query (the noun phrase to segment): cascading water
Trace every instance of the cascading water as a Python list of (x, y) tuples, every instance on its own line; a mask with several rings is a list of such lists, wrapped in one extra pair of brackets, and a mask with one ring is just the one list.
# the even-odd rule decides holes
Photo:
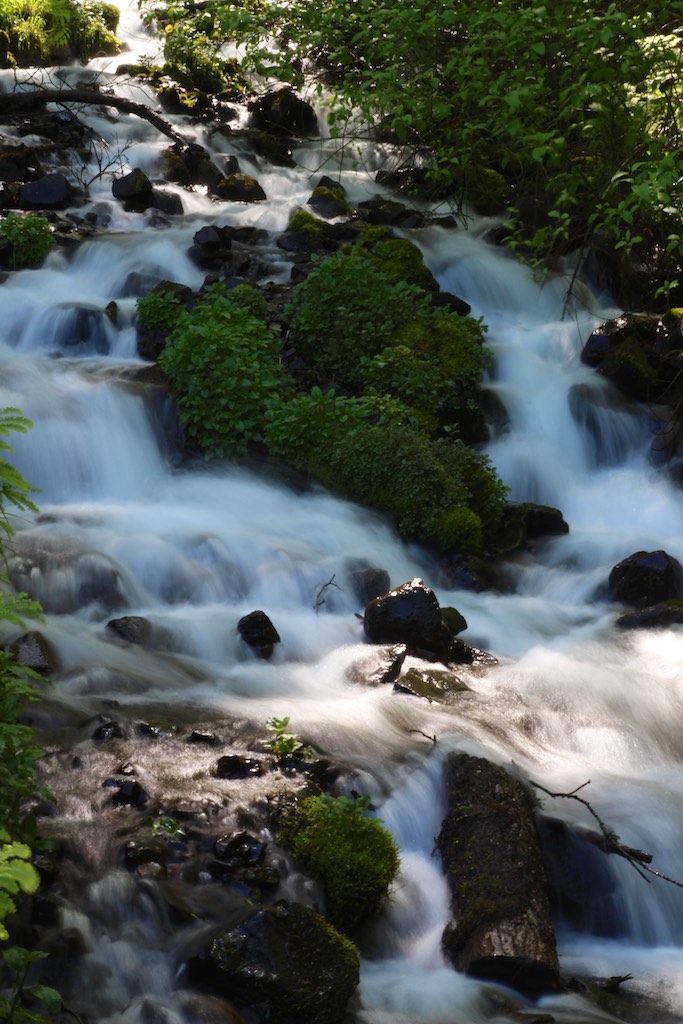
[[(562, 319), (565, 280), (538, 286), (517, 262), (485, 242), (486, 223), (458, 231), (437, 226), (411, 233), (443, 288), (464, 296), (489, 327), (490, 382), (508, 417), (488, 450), (514, 498), (560, 506), (572, 530), (519, 561), (514, 594), (447, 592), (430, 557), (401, 543), (381, 517), (314, 490), (301, 494), (268, 477), (226, 464), (177, 469), (155, 404), (135, 381), (134, 280), (175, 279), (196, 288), (205, 276), (185, 254), (198, 225), (252, 224), (274, 235), (306, 199), (323, 158), (328, 172), (334, 150), (326, 144), (298, 149), (296, 169), (258, 172), (270, 200), (257, 206), (223, 203), (180, 189), (186, 215), (155, 226), (147, 214), (127, 214), (112, 198), (107, 177), (92, 182), (90, 211), (107, 230), (68, 257), (53, 253), (41, 269), (11, 274), (1, 287), (0, 406), (18, 406), (36, 425), (15, 443), (16, 465), (38, 490), (39, 515), (18, 524), (16, 580), (45, 606), (47, 634), (61, 667), (37, 717), (48, 752), (44, 777), (58, 801), (46, 828), (67, 841), (73, 863), (63, 887), (57, 932), (78, 947), (78, 977), (69, 974), (69, 954), (55, 960), (68, 1001), (92, 1024), (193, 1024), (193, 1012), (182, 969), (185, 938), (176, 938), (154, 880), (133, 878), (116, 861), (118, 814), (101, 782), (129, 760), (151, 796), (237, 812), (227, 786), (210, 772), (216, 751), (181, 744), (161, 728), (153, 745), (140, 740), (131, 724), (144, 718), (215, 730), (288, 715), (296, 732), (359, 771), (402, 851), (401, 880), (364, 963), (355, 1019), (363, 1024), (447, 1024), (510, 1019), (486, 986), (455, 973), (442, 959), (439, 940), (449, 913), (447, 889), (431, 847), (441, 819), (441, 766), (446, 752), (457, 748), (516, 765), (551, 792), (568, 792), (591, 779), (587, 797), (626, 844), (652, 851), (658, 871), (683, 878), (682, 634), (675, 629), (625, 634), (614, 629), (615, 610), (600, 595), (613, 564), (637, 549), (663, 549), (683, 561), (680, 492), (650, 465), (648, 425), (642, 409), (628, 409), (578, 360), (582, 339), (611, 312), (586, 291), (569, 319)], [(465, 671), (472, 691), (452, 703), (433, 703), (353, 684), (348, 670), (367, 653), (348, 575), (363, 562), (386, 568), (394, 586), (419, 574), (468, 619), (467, 641), (494, 653), (500, 663), (484, 672)], [(582, 921), (559, 920), (563, 972), (607, 975), (633, 972), (635, 989), (655, 994), (674, 1019), (683, 1020), (683, 893), (665, 882), (646, 885), (626, 862), (609, 863), (604, 892)], [(257, 607), (266, 608), (283, 639), (271, 663), (253, 659), (235, 630), (238, 618)], [(146, 617), (165, 641), (147, 648), (115, 643), (105, 623), (121, 611)], [(137, 125), (122, 159), (155, 173), (164, 144), (147, 125)], [(560, 1022), (611, 1020), (577, 994), (543, 999), (542, 1008)], [(193, 914), (230, 917), (229, 900), (197, 885)], [(379, 188), (342, 156), (340, 170), (353, 202)], [(94, 743), (92, 730), (109, 716), (129, 724), (112, 745)], [(230, 155), (231, 138), (182, 124), (215, 154)], [(550, 814), (591, 826), (579, 804), (545, 799)], [(116, 152), (117, 123), (98, 115), (97, 131)], [(290, 273), (285, 257), (272, 248), (272, 278)], [(134, 50), (151, 45), (133, 21)], [(116, 327), (103, 313), (112, 299), (119, 305)], [(314, 599), (333, 578), (321, 606)], [(527, 1005), (512, 994), (507, 1009)]]

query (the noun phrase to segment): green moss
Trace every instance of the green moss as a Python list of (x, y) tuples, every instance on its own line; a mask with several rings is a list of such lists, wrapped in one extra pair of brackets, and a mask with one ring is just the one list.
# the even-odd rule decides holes
[(404, 281), (417, 286), (428, 293), (435, 293), (439, 291), (439, 286), (430, 270), (426, 267), (422, 253), (418, 246), (408, 239), (388, 238), (379, 240), (369, 250), (370, 260), (394, 283)]
[(637, 400), (646, 401), (650, 398), (656, 384), (656, 374), (649, 362), (641, 344), (635, 336), (630, 336), (610, 349), (600, 368), (600, 372), (614, 381), (627, 397)]
[(319, 878), (323, 885), (327, 901), (327, 915), (334, 926), (346, 934), (352, 933), (363, 919), (377, 915), (384, 906), (390, 886), (398, 871), (399, 861), (397, 847), (389, 833), (378, 820), (367, 817), (365, 810), (367, 802), (337, 797), (306, 797), (282, 823), (281, 836), (294, 855)]
[(471, 509), (464, 506), (457, 506), (438, 513), (427, 524), (425, 530), (425, 536), (428, 541), (441, 552), (451, 552), (456, 551), (462, 554), (474, 554), (481, 550), (483, 542), (483, 531), (481, 517)]
[(303, 210), (298, 210), (293, 214), (287, 226), (287, 231), (301, 236), (308, 244), (312, 250), (316, 248), (326, 240), (329, 236), (329, 228), (324, 222), (307, 211)]
[(467, 200), (482, 216), (494, 216), (505, 211), (511, 201), (512, 195), (509, 183), (501, 173), (489, 167), (478, 166), (470, 170), (466, 181)]

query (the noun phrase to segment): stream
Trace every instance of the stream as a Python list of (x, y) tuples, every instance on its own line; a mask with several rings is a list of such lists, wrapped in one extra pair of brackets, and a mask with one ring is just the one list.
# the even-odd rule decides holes
[[(0, 406), (17, 406), (35, 425), (13, 441), (13, 462), (37, 491), (38, 514), (17, 520), (18, 582), (46, 608), (44, 631), (60, 664), (35, 719), (46, 755), (40, 777), (56, 798), (40, 825), (70, 850), (52, 943), (73, 952), (56, 961), (65, 998), (86, 1024), (193, 1024), (182, 966), (188, 935), (175, 931), (154, 888), (162, 882), (123, 870), (118, 856), (130, 809), (112, 806), (106, 781), (128, 764), (152, 801), (203, 812), (228, 833), (270, 781), (230, 782), (212, 774), (217, 749), (180, 739), (196, 729), (222, 738), (221, 754), (266, 734), (268, 718), (289, 716), (291, 730), (331, 758), (353, 767), (401, 849), (401, 876), (363, 962), (354, 1011), (356, 1024), (474, 1024), (511, 1019), (486, 985), (458, 974), (443, 960), (439, 941), (449, 913), (447, 889), (433, 850), (442, 815), (441, 766), (449, 751), (463, 750), (517, 768), (551, 792), (569, 792), (590, 781), (582, 793), (625, 844), (651, 852), (656, 871), (683, 880), (683, 634), (678, 628), (627, 632), (614, 627), (619, 610), (604, 593), (611, 567), (634, 551), (663, 549), (683, 562), (682, 497), (663, 469), (652, 466), (648, 410), (619, 403), (607, 384), (579, 362), (582, 346), (594, 326), (616, 312), (605, 299), (579, 287), (569, 317), (561, 317), (568, 277), (539, 284), (509, 254), (485, 241), (492, 222), (478, 219), (456, 229), (437, 225), (409, 231), (442, 288), (463, 297), (485, 321), (492, 361), (487, 384), (508, 412), (486, 449), (514, 499), (559, 506), (571, 532), (543, 542), (515, 563), (515, 593), (450, 591), (433, 556), (401, 541), (381, 516), (315, 489), (299, 491), (257, 467), (179, 463), (167, 408), (136, 383), (135, 283), (171, 279), (198, 288), (206, 275), (186, 254), (195, 231), (206, 224), (259, 227), (274, 239), (323, 173), (338, 173), (352, 204), (381, 192), (371, 173), (387, 155), (369, 147), (361, 164), (325, 137), (299, 146), (292, 170), (256, 163), (238, 136), (178, 117), (178, 129), (205, 146), (217, 162), (233, 154), (259, 180), (269, 199), (256, 204), (217, 202), (203, 192), (165, 183), (184, 203), (182, 217), (127, 212), (111, 195), (111, 174), (94, 177), (79, 217), (91, 212), (100, 232), (71, 251), (54, 251), (41, 268), (11, 273), (0, 287)], [(384, 568), (395, 586), (419, 576), (468, 620), (463, 640), (496, 656), (496, 666), (461, 672), (471, 690), (458, 700), (431, 701), (354, 683), (352, 667), (369, 656), (350, 576), (362, 564)], [(611, 857), (605, 891), (579, 920), (557, 922), (562, 975), (634, 975), (628, 989), (653, 999), (664, 1021), (683, 1021), (683, 890), (660, 879), (643, 880), (626, 861)], [(83, 114), (124, 171), (137, 166), (158, 179), (166, 140), (144, 121), (91, 108)], [(143, 86), (115, 76), (115, 67), (156, 46), (132, 9), (123, 12), (121, 34), (130, 52), (59, 73), (67, 84), (96, 76), (123, 97), (155, 103)], [(236, 632), (237, 620), (257, 607), (266, 610), (282, 638), (271, 661), (256, 659)], [(615, 1020), (577, 992), (542, 998), (535, 1010), (567, 1024)], [(171, 642), (158, 647), (119, 643), (105, 624), (123, 614), (143, 616)], [(584, 806), (543, 797), (544, 810), (568, 822), (595, 828)], [(292, 264), (273, 243), (268, 252), (273, 282), (288, 280)], [(215, 886), (193, 887), (197, 916), (215, 914)], [(76, 307), (92, 309), (92, 331), (73, 345)], [(93, 735), (110, 720), (121, 728), (104, 743)], [(119, 308), (116, 327), (98, 314), (113, 300)], [(532, 1010), (522, 997), (507, 993), (513, 1007)], [(2, 71), (0, 85), (11, 89), (14, 76)], [(576, 413), (587, 394), (591, 416)]]

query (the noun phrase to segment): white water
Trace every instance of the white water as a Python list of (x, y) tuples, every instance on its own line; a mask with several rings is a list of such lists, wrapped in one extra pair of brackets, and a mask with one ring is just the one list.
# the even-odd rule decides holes
[[(116, 821), (99, 786), (129, 748), (109, 752), (91, 741), (94, 717), (115, 709), (122, 721), (158, 716), (217, 729), (236, 719), (263, 727), (268, 717), (290, 715), (292, 728), (321, 749), (356, 766), (402, 850), (402, 876), (364, 966), (356, 1013), (361, 1024), (449, 1024), (506, 1019), (490, 1000), (489, 990), (447, 968), (439, 951), (449, 900), (432, 848), (441, 818), (440, 766), (447, 751), (458, 748), (517, 765), (549, 790), (567, 792), (591, 779), (584, 793), (626, 844), (652, 851), (656, 870), (683, 879), (683, 635), (677, 629), (627, 635), (613, 628), (616, 609), (598, 596), (614, 563), (636, 550), (663, 548), (683, 561), (680, 493), (649, 462), (646, 417), (613, 401), (606, 387), (579, 360), (581, 345), (594, 325), (611, 313), (586, 291), (570, 320), (561, 320), (565, 280), (538, 287), (520, 265), (482, 240), (485, 224), (458, 231), (434, 228), (412, 234), (443, 287), (465, 297), (490, 328), (491, 382), (508, 411), (509, 427), (488, 449), (513, 496), (560, 506), (572, 530), (520, 560), (515, 595), (448, 593), (436, 566), (422, 551), (404, 546), (379, 516), (316, 491), (304, 494), (228, 464), (178, 471), (154, 409), (119, 373), (135, 363), (134, 300), (126, 284), (134, 272), (199, 285), (204, 276), (184, 254), (196, 229), (205, 223), (257, 225), (273, 233), (283, 229), (293, 208), (304, 203), (333, 147), (325, 142), (301, 148), (295, 171), (253, 166), (270, 199), (262, 205), (216, 204), (200, 192), (181, 193), (187, 216), (162, 227), (147, 215), (125, 213), (112, 199), (107, 176), (92, 186), (92, 207), (110, 228), (68, 258), (53, 253), (42, 269), (15, 273), (0, 288), (0, 405), (17, 405), (36, 423), (33, 431), (15, 440), (15, 464), (39, 490), (40, 516), (17, 522), (22, 584), (46, 606), (46, 632), (61, 660), (44, 725), (52, 753), (45, 774), (60, 794), (57, 816), (83, 854), (81, 900), (64, 900), (62, 928), (78, 931), (89, 953), (79, 964), (80, 1008), (96, 1024), (138, 1024), (151, 1001), (177, 1024), (188, 1024), (169, 927), (155, 901), (112, 865), (107, 831)], [(463, 671), (473, 693), (445, 706), (353, 684), (348, 669), (368, 655), (348, 575), (361, 560), (388, 569), (394, 586), (418, 574), (469, 621), (464, 639), (495, 654), (500, 664), (484, 673)], [(647, 886), (625, 862), (609, 863), (620, 930), (611, 938), (560, 928), (560, 954), (565, 974), (634, 974), (633, 989), (653, 993), (683, 1021), (683, 896), (664, 881)], [(167, 799), (228, 803), (227, 787), (208, 773), (215, 753), (161, 739), (149, 754), (131, 746), (146, 789)], [(158, 652), (116, 644), (104, 627), (113, 614), (140, 614), (172, 634), (171, 649)], [(267, 610), (283, 638), (271, 662), (256, 661), (236, 634), (237, 619), (257, 607)], [(121, 158), (154, 174), (167, 143), (145, 125), (125, 123), (133, 142)], [(87, 306), (108, 354), (68, 344), (74, 305)], [(541, 1001), (558, 1022), (607, 1020), (576, 994)], [(340, 171), (353, 201), (375, 193), (378, 187), (348, 159)], [(575, 802), (544, 800), (548, 812), (590, 827), (594, 822)], [(596, 394), (591, 433), (575, 416), (577, 388)], [(216, 153), (238, 152), (244, 171), (252, 167), (227, 135), (211, 141)], [(132, 47), (149, 48), (150, 40), (129, 13)], [(117, 124), (100, 118), (97, 128), (115, 150)], [(99, 315), (112, 299), (120, 305), (117, 329)], [(290, 268), (274, 248), (273, 279), (285, 279)], [(325, 604), (314, 610), (319, 589), (334, 576)], [(99, 61), (99, 74), (106, 79), (112, 66)]]

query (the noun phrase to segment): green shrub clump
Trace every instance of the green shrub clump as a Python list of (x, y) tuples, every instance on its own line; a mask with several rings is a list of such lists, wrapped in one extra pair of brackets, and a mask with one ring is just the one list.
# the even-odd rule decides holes
[(291, 302), (285, 312), (289, 322), (291, 342), (316, 376), (318, 385), (334, 383), (340, 388), (356, 390), (363, 384), (359, 364), (362, 356), (371, 357), (379, 353), (390, 343), (394, 331), (427, 308), (427, 300), (421, 289), (404, 281), (393, 283), (370, 259), (360, 246), (355, 246), (322, 260), (313, 256), (314, 268), (296, 288)]
[(158, 331), (165, 334), (171, 331), (181, 320), (186, 310), (184, 305), (178, 296), (169, 291), (160, 290), (150, 292), (136, 300), (137, 321), (140, 327), (150, 331)]
[(0, 223), (0, 234), (12, 247), (12, 264), (15, 269), (23, 267), (32, 267), (40, 264), (53, 247), (53, 239), (48, 220), (44, 217), (33, 213), (21, 215), (11, 211)]
[(354, 800), (348, 797), (312, 796), (304, 799), (290, 812), (285, 815), (281, 825), (281, 838), (297, 859), (321, 881), (326, 895), (327, 917), (334, 926), (345, 934), (352, 934), (362, 920), (377, 915), (384, 908), (389, 889), (399, 869), (398, 850), (392, 837), (380, 821), (367, 816), (368, 798)]
[(180, 419), (189, 439), (207, 454), (221, 457), (246, 454), (251, 445), (262, 442), (267, 409), (276, 401), (281, 384), (279, 361), (279, 341), (263, 322), (227, 297), (223, 289), (205, 293), (196, 306), (175, 325), (160, 357), (160, 364), (168, 375), (180, 408)]
[(17, 65), (24, 67), (34, 64), (44, 65), (64, 57), (65, 53), (85, 60), (98, 52), (117, 53), (120, 47), (115, 34), (119, 18), (119, 9), (113, 4), (91, 0), (76, 2), (72, 0), (4, 0), (0, 7), (0, 64), (5, 67)]

